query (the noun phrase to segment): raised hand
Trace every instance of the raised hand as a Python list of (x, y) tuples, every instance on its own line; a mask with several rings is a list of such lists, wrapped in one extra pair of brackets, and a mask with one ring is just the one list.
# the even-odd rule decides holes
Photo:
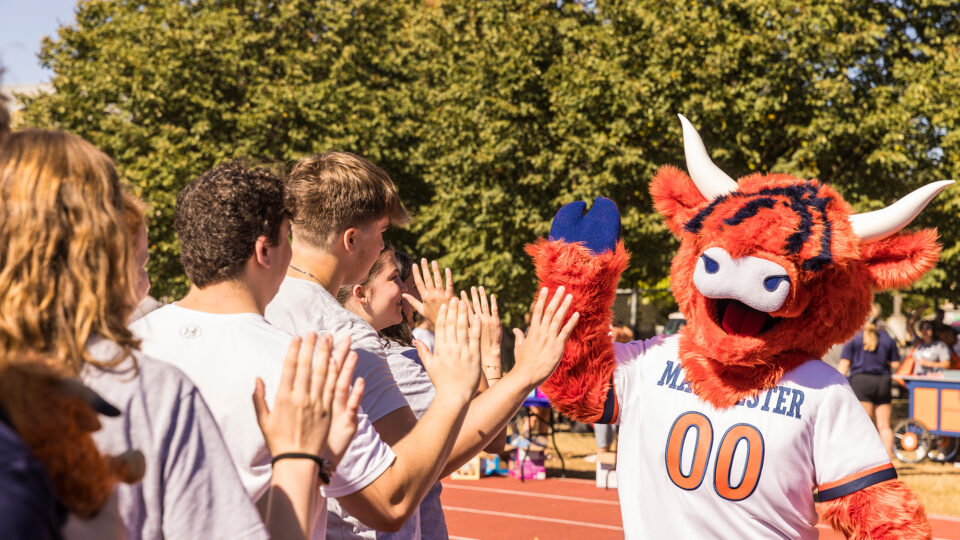
[(603, 197), (597, 197), (590, 211), (583, 215), (586, 208), (586, 202), (578, 201), (567, 204), (560, 209), (555, 216), (551, 225), (549, 240), (554, 241), (561, 241), (571, 243), (580, 242), (594, 254), (615, 250), (620, 234), (621, 219), (616, 204), (610, 199)]
[(478, 386), (480, 374), (480, 323), (478, 315), (474, 315), (473, 324), (469, 323), (469, 305), (452, 297), (439, 308), (435, 325), (435, 345), (433, 354), (420, 340), (415, 343), (424, 366), (438, 392), (453, 392), (465, 401), (470, 399)]
[(420, 295), (419, 299), (408, 293), (403, 293), (403, 298), (408, 302), (425, 318), (436, 324), (440, 307), (448, 302), (451, 298), (455, 298), (452, 273), (449, 268), (445, 268), (445, 283), (441, 276), (438, 262), (434, 260), (430, 266), (424, 257), (419, 266), (414, 264), (412, 268), (415, 284)]
[(562, 358), (566, 341), (579, 319), (579, 313), (575, 313), (564, 323), (564, 319), (572, 301), (572, 295), (564, 295), (564, 287), (560, 285), (547, 305), (548, 289), (542, 288), (534, 306), (530, 325), (525, 336), (518, 328), (513, 330), (516, 337), (515, 353), (516, 365), (514, 369), (523, 373), (531, 384), (538, 385), (547, 379), (554, 371)]
[[(265, 401), (265, 388), (262, 379), (257, 379), (253, 399), (258, 421), (268, 447), (273, 455), (288, 453), (304, 453), (318, 456), (327, 454), (327, 439), (334, 414), (334, 401), (337, 396), (339, 379), (345, 375), (348, 382), (356, 361), (356, 353), (349, 353), (349, 342), (340, 345), (331, 360), (332, 338), (326, 336), (319, 340), (313, 332), (304, 339), (296, 337), (292, 340), (285, 359), (280, 382), (272, 411)], [(351, 405), (355, 403), (353, 410), (353, 430), (356, 430), (356, 409), (359, 405), (359, 394), (363, 392), (361, 383), (346, 401), (347, 417)]]
[[(469, 304), (471, 320), (476, 319), (471, 315), (475, 313), (479, 316), (480, 328), (480, 337), (481, 365), (484, 375), (488, 382), (499, 380), (502, 376), (501, 353), (502, 327), (495, 295), (491, 294), (488, 299), (485, 289), (481, 287), (471, 287)], [(467, 296), (465, 291), (461, 291), (461, 300), (467, 303)]]

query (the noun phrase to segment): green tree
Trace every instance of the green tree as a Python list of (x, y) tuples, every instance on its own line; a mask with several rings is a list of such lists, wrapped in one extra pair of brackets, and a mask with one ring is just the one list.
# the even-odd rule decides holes
[[(154, 207), (152, 268), (160, 294), (177, 294), (183, 290), (171, 220), (174, 196), (184, 183), (219, 161), (238, 155), (283, 163), (330, 147), (358, 152), (385, 166), (416, 216), (414, 226), (394, 239), (414, 255), (438, 256), (461, 276), (458, 286), (481, 282), (498, 291), (514, 321), (525, 311), (535, 282), (522, 246), (547, 232), (552, 215), (563, 203), (607, 194), (619, 203), (623, 215), (624, 237), (634, 257), (623, 285), (653, 287), (667, 277), (674, 244), (653, 211), (647, 190), (649, 179), (661, 164), (683, 165), (678, 111), (697, 124), (717, 164), (733, 176), (771, 169), (823, 180), (836, 186), (861, 211), (889, 203), (925, 182), (960, 176), (960, 26), (958, 3), (943, 0), (827, 1), (745, 0), (696, 2), (632, 0), (573, 2), (502, 0), (471, 2), (252, 0), (182, 2), (94, 0), (79, 3), (76, 21), (45, 44), (41, 57), (54, 71), (55, 93), (29, 102), (27, 121), (76, 131), (110, 153)], [(960, 187), (941, 195), (916, 222), (939, 227), (945, 247), (942, 263), (917, 289), (952, 297), (960, 264)]]

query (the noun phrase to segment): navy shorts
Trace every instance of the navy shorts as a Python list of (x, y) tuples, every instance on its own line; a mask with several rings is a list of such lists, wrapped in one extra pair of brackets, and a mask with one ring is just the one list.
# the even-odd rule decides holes
[(876, 405), (891, 403), (891, 376), (887, 374), (856, 373), (849, 378), (849, 382), (860, 402), (870, 402)]

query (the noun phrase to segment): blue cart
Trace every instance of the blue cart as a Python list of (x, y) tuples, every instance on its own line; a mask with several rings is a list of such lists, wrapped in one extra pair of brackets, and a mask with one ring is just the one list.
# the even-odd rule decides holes
[(898, 423), (894, 428), (894, 453), (902, 462), (917, 463), (927, 459), (939, 462), (947, 462), (953, 460), (960, 450), (960, 370), (947, 370), (942, 377), (902, 376), (903, 381), (909, 393), (909, 418)]

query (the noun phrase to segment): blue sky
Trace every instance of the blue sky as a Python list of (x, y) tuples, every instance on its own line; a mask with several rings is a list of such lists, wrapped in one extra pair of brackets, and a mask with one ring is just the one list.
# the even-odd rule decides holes
[(5, 70), (2, 82), (11, 84), (16, 83), (32, 83), (49, 81), (51, 73), (41, 67), (37, 58), (42, 37), (55, 34), (60, 25), (72, 23), (76, 0), (0, 0), (0, 64)]

